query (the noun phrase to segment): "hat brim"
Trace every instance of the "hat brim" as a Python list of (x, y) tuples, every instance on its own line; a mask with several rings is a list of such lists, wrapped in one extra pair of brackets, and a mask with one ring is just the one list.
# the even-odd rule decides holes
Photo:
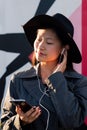
[(80, 63), (82, 60), (81, 54), (78, 48), (78, 47), (75, 42), (72, 36), (68, 33), (64, 29), (61, 23), (59, 21), (59, 24), (57, 20), (56, 22), (56, 19), (50, 16), (46, 15), (41, 15), (37, 16), (33, 18), (24, 25), (23, 28), (26, 36), (28, 40), (31, 45), (32, 46), (33, 46), (35, 38), (36, 38), (37, 30), (38, 29), (47, 28), (51, 28), (53, 27), (58, 28), (59, 31), (64, 34), (64, 39), (66, 36), (67, 41), (68, 41), (67, 43), (69, 44), (70, 48), (69, 52), (72, 60), (72, 62), (76, 63)]

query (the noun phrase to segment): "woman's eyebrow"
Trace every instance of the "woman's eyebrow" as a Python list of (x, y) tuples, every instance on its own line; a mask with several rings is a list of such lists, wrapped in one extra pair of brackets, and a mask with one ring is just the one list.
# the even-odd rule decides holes
[(55, 40), (57, 38), (51, 37), (53, 36), (49, 36), (45, 38), (48, 40)]

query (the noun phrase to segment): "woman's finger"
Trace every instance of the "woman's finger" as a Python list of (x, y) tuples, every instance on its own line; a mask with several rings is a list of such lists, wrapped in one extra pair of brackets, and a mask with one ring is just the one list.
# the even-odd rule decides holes
[(41, 109), (38, 107), (33, 107), (28, 111), (25, 113), (21, 110), (20, 106), (17, 106), (16, 109), (16, 111), (22, 121), (26, 123), (30, 123), (37, 119), (41, 113)]

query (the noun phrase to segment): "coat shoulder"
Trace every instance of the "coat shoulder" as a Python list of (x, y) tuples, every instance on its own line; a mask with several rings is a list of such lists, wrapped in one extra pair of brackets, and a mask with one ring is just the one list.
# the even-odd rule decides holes
[(36, 76), (36, 71), (34, 67), (31, 67), (31, 68), (25, 71), (17, 72), (19, 73), (14, 73), (11, 78), (11, 80), (23, 78), (30, 78), (34, 76)]

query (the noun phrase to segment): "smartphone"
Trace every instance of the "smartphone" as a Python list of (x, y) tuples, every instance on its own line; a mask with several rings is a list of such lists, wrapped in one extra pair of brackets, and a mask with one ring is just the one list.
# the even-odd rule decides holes
[(19, 105), (21, 109), (24, 113), (28, 111), (28, 110), (32, 108), (32, 105), (28, 104), (24, 99), (13, 99), (15, 100), (10, 100), (11, 103), (16, 106)]
[(58, 62), (59, 63), (61, 63), (63, 61), (65, 50), (65, 49), (64, 47), (59, 57)]

